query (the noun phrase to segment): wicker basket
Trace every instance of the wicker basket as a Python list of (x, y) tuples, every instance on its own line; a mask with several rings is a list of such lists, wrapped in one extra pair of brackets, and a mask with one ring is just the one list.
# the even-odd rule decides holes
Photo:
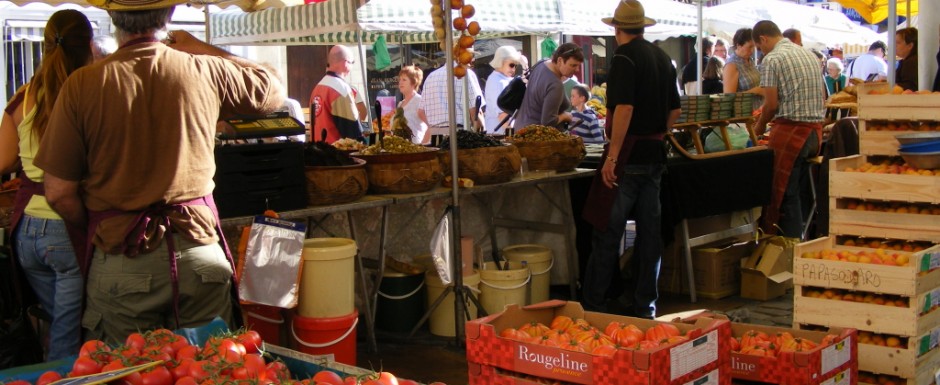
[(353, 158), (356, 164), (345, 166), (305, 166), (305, 174), (307, 182), (308, 202), (311, 206), (327, 205), (347, 203), (357, 200), (364, 196), (368, 187), (368, 182), (365, 167), (366, 163), (363, 159)]
[[(521, 157), (517, 147), (511, 144), (502, 146), (471, 149), (461, 149), (457, 151), (458, 169), (459, 177), (471, 179), (477, 185), (504, 183), (511, 180), (519, 173), (521, 162)], [(449, 151), (443, 151), (439, 157), (445, 175), (451, 175), (451, 159)]]
[(437, 149), (418, 153), (367, 155), (355, 154), (355, 156), (366, 160), (366, 169), (369, 185), (369, 192), (379, 194), (392, 194), (415, 193), (428, 191), (439, 185), (443, 177)]
[(527, 159), (528, 166), (530, 170), (535, 171), (540, 170), (545, 171), (552, 170), (560, 172), (573, 170), (585, 157), (586, 151), (581, 137), (572, 136), (571, 138), (563, 140), (532, 142), (519, 141), (512, 143), (517, 147), (522, 158)]

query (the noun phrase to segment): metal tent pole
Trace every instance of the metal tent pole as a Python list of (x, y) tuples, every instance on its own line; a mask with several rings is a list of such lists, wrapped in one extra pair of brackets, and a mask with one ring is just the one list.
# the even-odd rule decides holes
[[(893, 88), (896, 83), (896, 66), (897, 62), (896, 53), (896, 44), (892, 43), (889, 43), (887, 56), (889, 60), (888, 64), (887, 78), (889, 87)], [(888, 39), (895, 39), (897, 28), (897, 0), (888, 0)]]

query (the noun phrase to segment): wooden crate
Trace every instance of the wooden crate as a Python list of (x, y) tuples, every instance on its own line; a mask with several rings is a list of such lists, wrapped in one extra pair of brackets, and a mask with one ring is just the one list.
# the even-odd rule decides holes
[(915, 296), (909, 298), (909, 305), (905, 307), (899, 307), (810, 297), (803, 295), (804, 286), (795, 284), (793, 320), (794, 324), (822, 325), (828, 327), (848, 327), (880, 333), (907, 336), (919, 336), (930, 332), (940, 325), (940, 308), (924, 313), (924, 303), (933, 303), (935, 297), (940, 296), (940, 289)]
[[(936, 93), (926, 94), (877, 94), (875, 95), (868, 93), (873, 90), (885, 91), (890, 90), (887, 83), (865, 83), (857, 87), (859, 114), (860, 119), (880, 118), (897, 119), (910, 119), (903, 116), (910, 108), (935, 108), (940, 107), (940, 94)], [(940, 114), (940, 110), (935, 113)], [(901, 116), (896, 118), (892, 116)]]
[[(915, 254), (901, 251), (886, 251), (886, 253), (896, 253), (910, 255), (909, 266), (895, 266), (803, 258), (804, 253), (826, 250), (845, 251), (873, 250), (866, 248), (836, 245), (834, 237), (825, 237), (795, 245), (793, 266), (794, 285), (821, 288), (830, 288), (914, 297), (928, 295), (932, 292), (940, 289), (940, 244)], [(807, 322), (811, 324), (831, 326), (823, 323)], [(917, 335), (914, 333), (900, 333), (906, 336)], [(831, 324), (844, 327), (855, 327), (850, 325)], [(861, 330), (873, 330), (866, 327), (856, 327)]]
[(830, 198), (829, 231), (835, 234), (849, 234), (867, 237), (929, 241), (935, 243), (940, 243), (940, 215), (884, 212), (855, 210), (847, 208), (846, 200), (841, 198)]
[(909, 202), (940, 203), (940, 177), (936, 176), (889, 174), (884, 174), (843, 171), (849, 167), (857, 169), (869, 160), (868, 156), (859, 155), (830, 160), (830, 180), (829, 185), (830, 197), (867, 199), (889, 201)]
[[(907, 346), (900, 348), (894, 348), (860, 343), (858, 348), (859, 370), (881, 374), (886, 374), (906, 378), (913, 378), (917, 376), (919, 369), (929, 366), (935, 367), (939, 360), (940, 350), (936, 349), (936, 345), (930, 347), (931, 334), (929, 333), (917, 338), (910, 338)], [(926, 351), (920, 346), (925, 340), (927, 344)]]
[[(934, 373), (940, 366), (940, 351), (936, 350), (918, 359), (911, 375), (907, 376), (896, 374), (894, 368), (887, 367), (892, 361), (885, 360), (884, 362), (874, 363), (870, 366), (866, 367), (862, 366), (862, 358), (866, 353), (860, 346), (859, 357), (859, 371), (880, 374), (884, 374), (904, 378), (906, 381), (894, 384), (903, 385), (935, 385), (935, 380)], [(859, 385), (870, 383), (858, 381)], [(879, 372), (876, 370), (887, 370), (884, 372)], [(869, 384), (872, 385), (880, 385), (878, 384)]]
[[(916, 130), (898, 130), (892, 131), (871, 129), (873, 126), (877, 127), (880, 121), (885, 121), (886, 119), (874, 119), (860, 120), (859, 129), (859, 150), (861, 155), (889, 155), (894, 156), (898, 155), (900, 145), (896, 138), (897, 135), (912, 134), (924, 132), (933, 132), (933, 129), (927, 130), (922, 129)], [(937, 108), (916, 108), (904, 110), (902, 119), (906, 121), (917, 120), (924, 122), (936, 120), (940, 114)], [(929, 127), (936, 128), (932, 121)]]

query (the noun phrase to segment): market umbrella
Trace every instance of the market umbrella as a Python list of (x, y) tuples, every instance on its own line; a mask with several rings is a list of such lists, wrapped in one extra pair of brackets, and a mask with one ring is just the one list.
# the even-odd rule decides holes
[[(872, 24), (880, 23), (888, 17), (890, 0), (834, 0), (845, 7), (854, 9), (867, 21)], [(918, 13), (919, 0), (898, 0), (896, 10), (898, 15), (913, 16)]]

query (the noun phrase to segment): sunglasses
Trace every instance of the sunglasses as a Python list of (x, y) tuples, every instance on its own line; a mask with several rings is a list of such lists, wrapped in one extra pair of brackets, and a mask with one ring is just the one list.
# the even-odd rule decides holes
[(513, 69), (515, 69), (517, 65), (514, 63), (509, 63), (509, 67)]

